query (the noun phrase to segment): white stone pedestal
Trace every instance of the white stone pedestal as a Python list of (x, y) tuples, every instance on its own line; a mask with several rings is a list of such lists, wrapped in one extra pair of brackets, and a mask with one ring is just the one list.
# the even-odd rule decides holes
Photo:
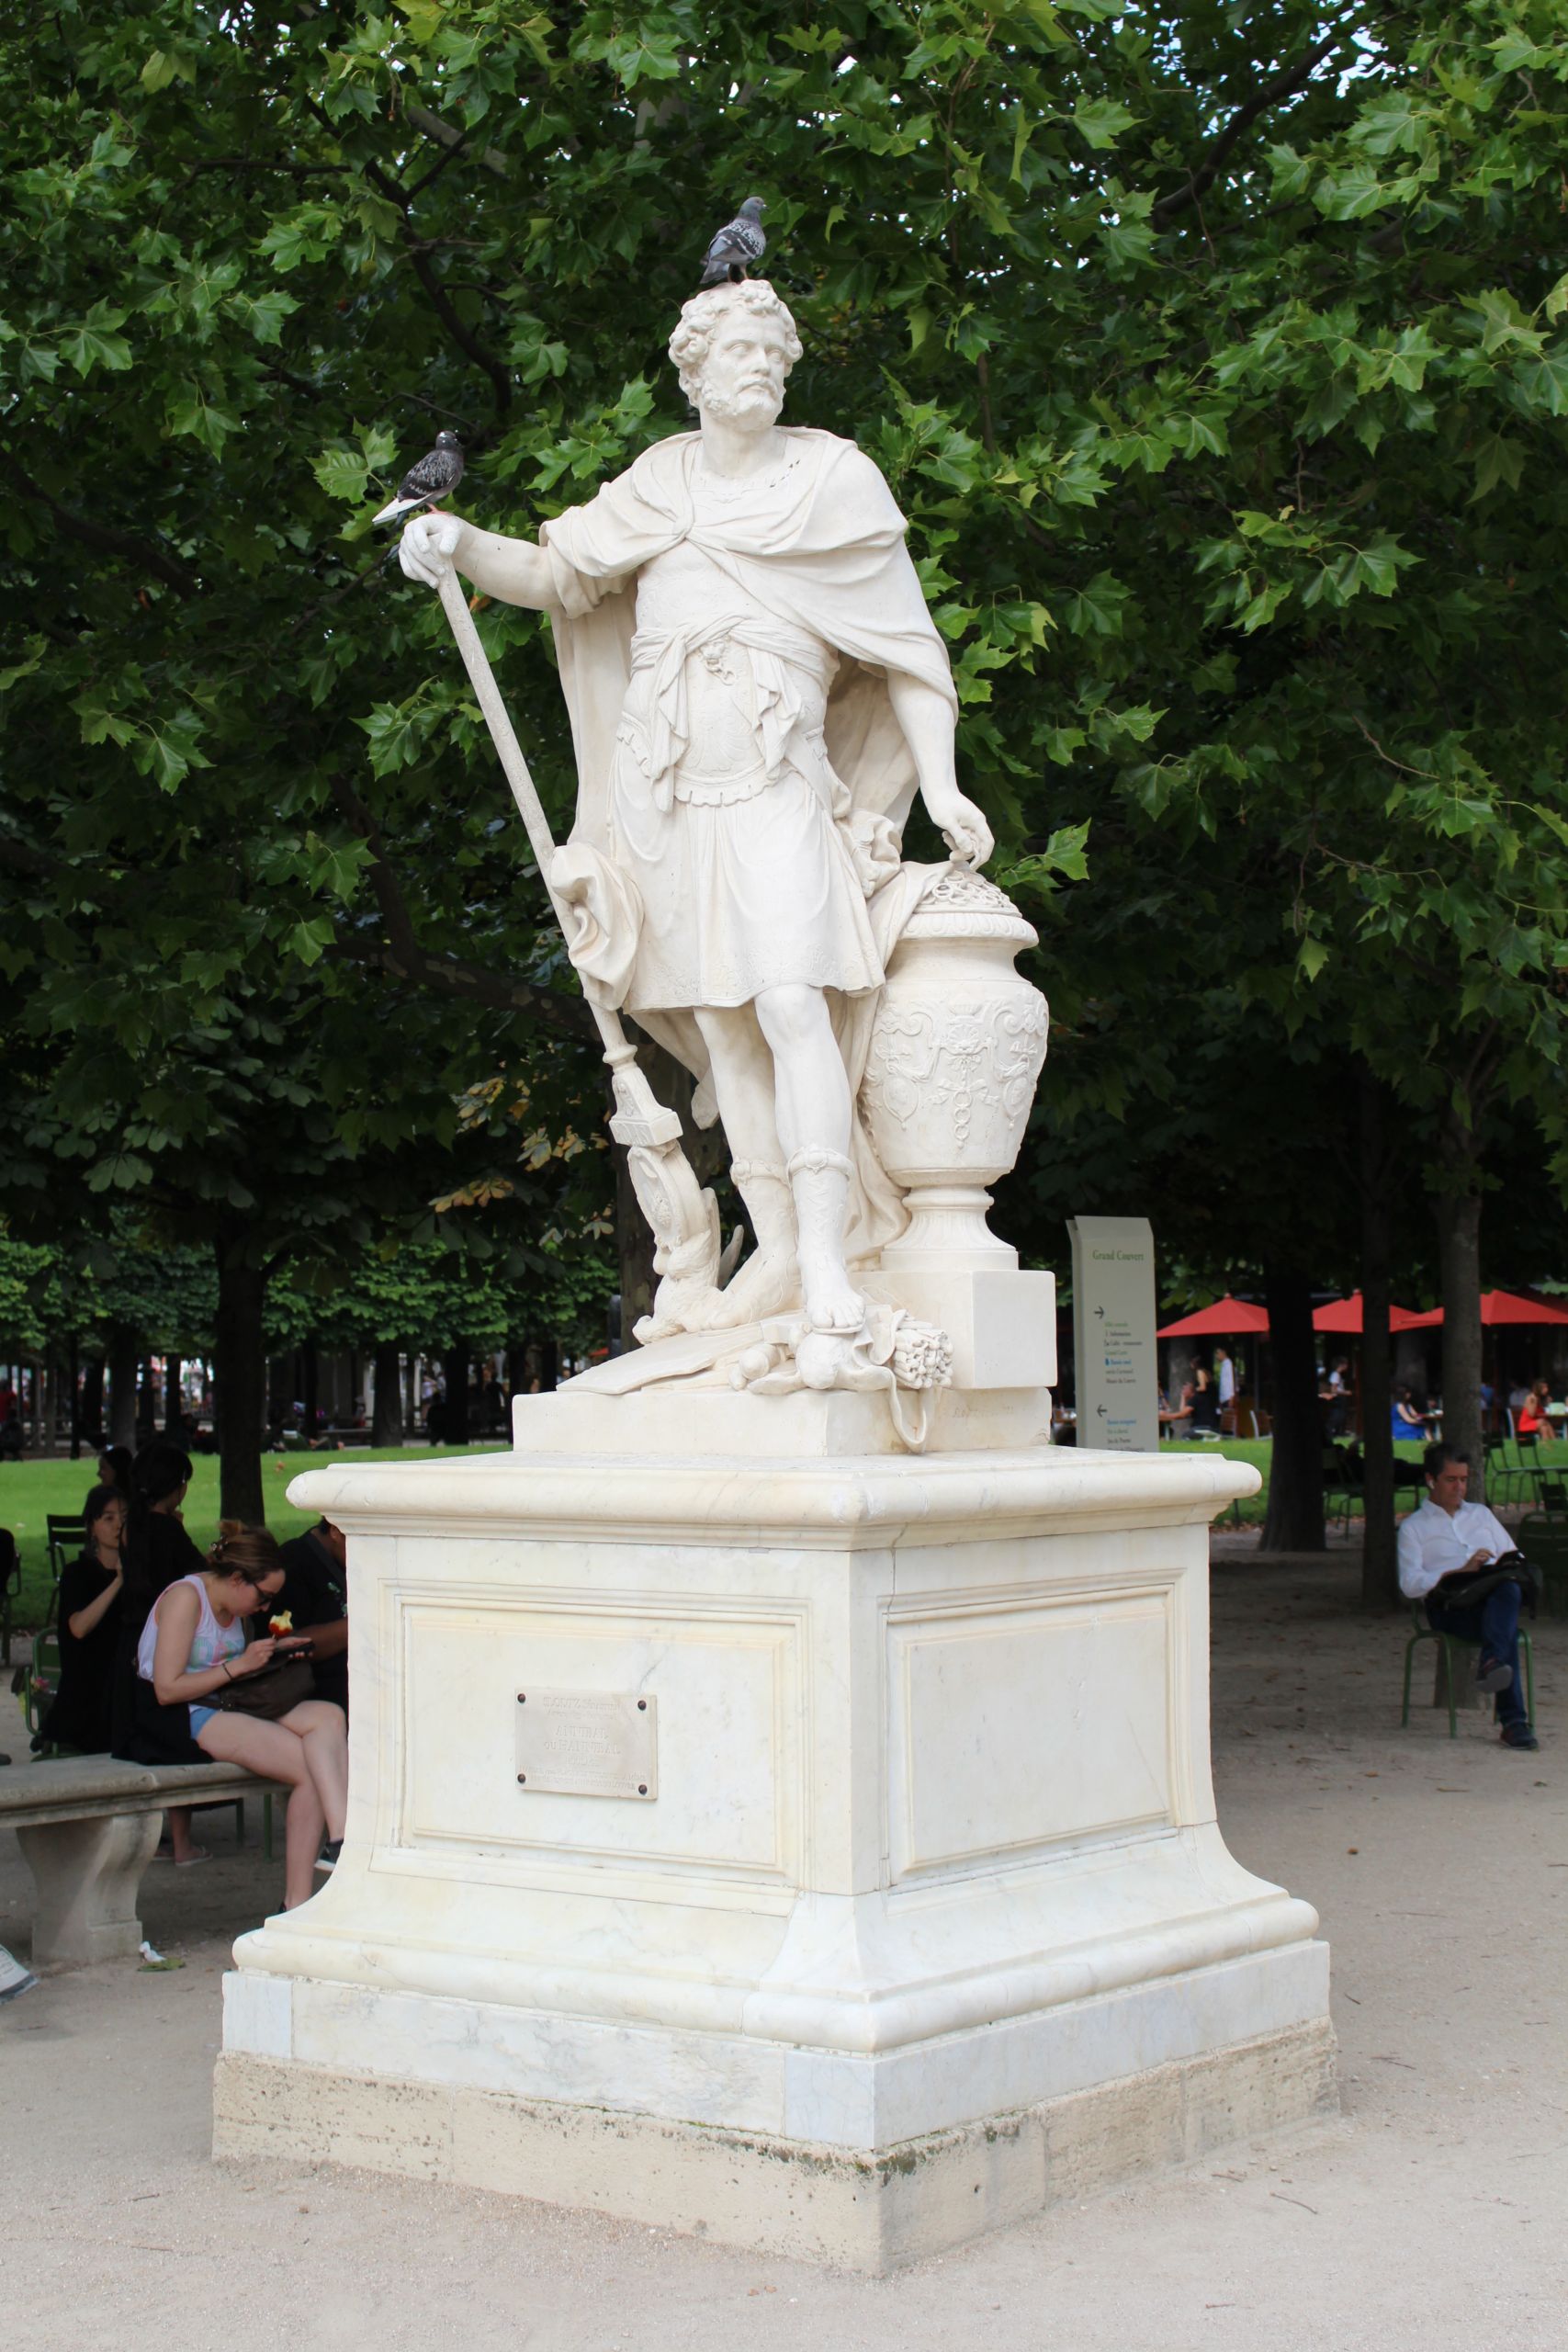
[[(241, 1939), (228, 1985), (216, 2104), (218, 2153), (290, 2153), (471, 2183), (873, 2270), (951, 2245), (1055, 2200), (1320, 2111), (1334, 2097), (1326, 1956), (1311, 1908), (1238, 1867), (1217, 1831), (1208, 1761), (1207, 1521), (1255, 1474), (1227, 1463), (1078, 1453), (1024, 1443), (917, 1458), (892, 1451), (879, 1396), (694, 1397), (687, 1426), (730, 1453), (676, 1456), (679, 1392), (649, 1397), (523, 1399), (517, 1453), (453, 1464), (333, 1466), (290, 1488), (350, 1532), (352, 1800), (343, 1862), (312, 1903)], [(531, 1690), (558, 1709), (567, 1735), (543, 1788), (519, 1783), (518, 1724)], [(601, 1738), (588, 1696), (626, 1702)], [(1028, 1407), (998, 1394), (996, 1413), (1027, 1424)]]

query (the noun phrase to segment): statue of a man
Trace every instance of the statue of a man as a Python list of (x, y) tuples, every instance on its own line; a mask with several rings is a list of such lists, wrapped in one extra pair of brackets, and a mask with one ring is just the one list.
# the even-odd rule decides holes
[(850, 440), (778, 424), (786, 376), (802, 349), (789, 310), (763, 280), (716, 287), (687, 302), (669, 348), (701, 427), (654, 445), (592, 500), (542, 526), (537, 543), (487, 533), (441, 513), (411, 522), (400, 549), (404, 572), (434, 586), (446, 561), (493, 598), (551, 612), (581, 775), (577, 825), (548, 878), (579, 920), (572, 953), (586, 983), (673, 1050), (699, 1078), (697, 1115), (720, 1117), (758, 1246), (728, 1284), (695, 1301), (687, 1328), (728, 1329), (801, 1306), (812, 1332), (849, 1337), (862, 1329), (865, 1306), (851, 1272), (900, 1229), (901, 1206), (853, 1111), (869, 1024), (893, 942), (919, 894), (899, 865), (898, 838), (916, 787), (958, 860), (980, 865), (993, 848), (988, 825), (956, 785), (952, 671), (904, 542), (905, 525), (880, 471)]

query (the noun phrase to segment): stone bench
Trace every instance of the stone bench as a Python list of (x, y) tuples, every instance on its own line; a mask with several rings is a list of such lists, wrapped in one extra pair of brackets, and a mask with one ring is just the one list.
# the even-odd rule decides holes
[(237, 1766), (217, 1762), (154, 1767), (96, 1755), (29, 1763), (0, 1770), (0, 1827), (14, 1827), (35, 1883), (36, 1897), (31, 1959), (35, 1968), (59, 1968), (136, 1953), (143, 1934), (137, 1909), (141, 1879), (158, 1845), (163, 1813), (171, 1805), (231, 1803), (250, 1795), (274, 1793), (275, 1785)]

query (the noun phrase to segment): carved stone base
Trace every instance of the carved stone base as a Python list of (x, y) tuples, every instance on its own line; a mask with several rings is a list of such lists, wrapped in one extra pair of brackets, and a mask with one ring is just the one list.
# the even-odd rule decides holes
[[(638, 2212), (649, 2151), (665, 2149), (661, 2219), (874, 2267), (1040, 2204), (1049, 2130), (1019, 2113), (1203, 2061), (1222, 2086), (1237, 2048), (1285, 2036), (1312, 2057), (1311, 2086), (1242, 2100), (1248, 2117), (1295, 2120), (1320, 2100), (1328, 1965), (1311, 1907), (1238, 1865), (1219, 1834), (1208, 1770), (1207, 1520), (1226, 1497), (1258, 1483), (1246, 1465), (1005, 1447), (926, 1455), (842, 1452), (865, 1395), (711, 1398), (690, 1419), (709, 1452), (616, 1450), (641, 1416), (691, 1408), (674, 1393), (580, 1399), (604, 1448), (561, 1449), (571, 1399), (525, 1399), (518, 1426), (552, 1433), (537, 1451), (423, 1465), (336, 1464), (297, 1479), (290, 1494), (348, 1531), (353, 1718), (348, 1832), (339, 1865), (315, 1899), (240, 1939), (225, 2003), (225, 2046), (278, 2126), (267, 2144), (421, 2170), (463, 2138), (462, 2177)], [(1185, 2098), (1162, 2079), (1106, 2139), (1133, 2166), (1186, 2143)], [(1013, 1392), (939, 1393), (999, 1418)], [(575, 2111), (558, 2170), (544, 2154), (561, 2109)], [(222, 2146), (240, 2128), (221, 2088)], [(788, 1456), (754, 1451), (760, 1429)]]
[(227, 2051), (218, 2062), (214, 2100), (214, 2156), (338, 2163), (567, 2205), (753, 2249), (876, 2275), (1142, 2176), (1188, 2164), (1257, 2134), (1278, 2132), (1333, 2114), (1337, 2106), (1334, 2032), (1321, 2018), (1195, 2058), (1176, 2060), (969, 2125), (868, 2154), (578, 2105), (557, 2104), (454, 2085), (398, 2081)]
[(35, 1882), (36, 1902), (31, 1958), (35, 1969), (78, 1965), (135, 1954), (143, 1933), (137, 1909), (141, 1880), (158, 1846), (164, 1817), (160, 1811), (134, 1815), (19, 1826), (16, 1834)]

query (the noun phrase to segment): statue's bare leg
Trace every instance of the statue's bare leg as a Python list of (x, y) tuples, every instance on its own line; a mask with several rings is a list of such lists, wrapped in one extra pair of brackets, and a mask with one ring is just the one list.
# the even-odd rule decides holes
[(792, 1309), (801, 1301), (794, 1207), (775, 1118), (773, 1068), (751, 1006), (700, 1009), (694, 1013), (710, 1056), (715, 1092), (731, 1159), (733, 1182), (746, 1207), (756, 1248), (700, 1318), (704, 1329), (731, 1329)]
[(864, 1302), (848, 1276), (844, 1248), (852, 1170), (850, 1152), (852, 1107), (849, 1081), (823, 991), (801, 983), (767, 989), (754, 1001), (758, 1023), (772, 1052), (774, 1080), (774, 1114), (794, 1199), (804, 1306), (808, 1322), (818, 1330), (857, 1332), (864, 1317)]

